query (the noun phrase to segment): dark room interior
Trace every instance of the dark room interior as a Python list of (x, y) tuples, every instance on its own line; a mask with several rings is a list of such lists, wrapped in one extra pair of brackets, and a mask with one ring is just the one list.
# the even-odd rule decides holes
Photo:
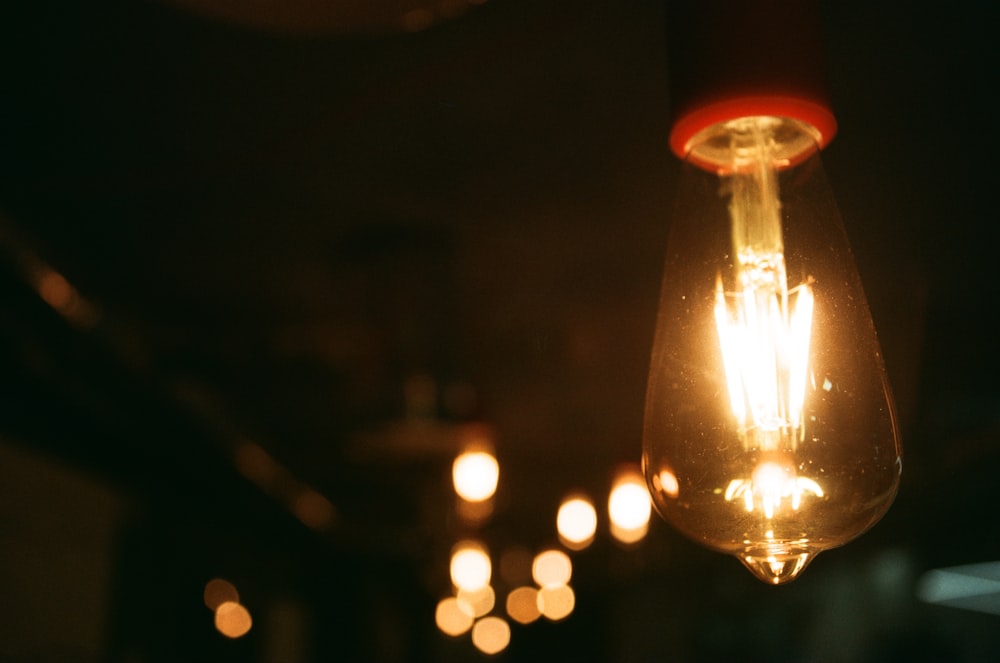
[[(645, 394), (667, 240), (681, 163), (670, 151), (669, 0), (383, 0), (341, 2), (314, 0), (97, 0), (87, 3), (34, 0), (0, 9), (0, 574), (0, 660), (7, 662), (314, 661), (782, 661), (1000, 661), (1000, 521), (993, 489), (1000, 467), (1000, 356), (994, 281), (1000, 235), (993, 180), (998, 58), (995, 15), (989, 3), (826, 2), (822, 14), (830, 93), (840, 130), (821, 155), (864, 285), (895, 397), (905, 457), (899, 493), (885, 517), (856, 541), (822, 554), (794, 583), (769, 588), (732, 558), (697, 546), (654, 514), (645, 539), (626, 546), (608, 534), (606, 499), (615, 471), (641, 459)], [(448, 565), (453, 545), (470, 538), (490, 549), (500, 619), (518, 559), (552, 547), (568, 553), (576, 605), (566, 617), (509, 623), (509, 641), (495, 654), (480, 652), (468, 632), (446, 635), (435, 623), (436, 605), (453, 591)], [(469, 518), (451, 487), (452, 461), (470, 434), (491, 439), (501, 474), (489, 511)], [(560, 501), (577, 492), (591, 497), (599, 519), (591, 545), (565, 547), (555, 529)], [(231, 582), (253, 623), (239, 638), (221, 634), (205, 593), (213, 578)]]

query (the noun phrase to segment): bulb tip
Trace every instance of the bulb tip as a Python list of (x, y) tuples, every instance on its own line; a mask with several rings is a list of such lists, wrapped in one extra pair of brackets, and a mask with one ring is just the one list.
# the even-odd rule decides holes
[(810, 551), (801, 551), (787, 552), (776, 554), (772, 552), (764, 551), (760, 554), (752, 553), (738, 554), (738, 558), (753, 575), (767, 584), (775, 586), (786, 584), (799, 577), (804, 570), (817, 554)]

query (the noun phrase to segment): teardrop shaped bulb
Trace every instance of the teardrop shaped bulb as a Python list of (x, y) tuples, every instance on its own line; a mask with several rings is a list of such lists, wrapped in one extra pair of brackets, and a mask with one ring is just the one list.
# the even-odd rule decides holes
[(643, 470), (657, 510), (677, 530), (709, 548), (736, 556), (762, 581), (779, 585), (797, 577), (818, 553), (853, 540), (880, 519), (895, 497), (901, 469), (901, 449), (891, 394), (871, 316), (809, 126), (791, 119), (753, 117), (722, 123), (703, 131), (684, 167), (669, 242), (647, 391), (643, 446)]

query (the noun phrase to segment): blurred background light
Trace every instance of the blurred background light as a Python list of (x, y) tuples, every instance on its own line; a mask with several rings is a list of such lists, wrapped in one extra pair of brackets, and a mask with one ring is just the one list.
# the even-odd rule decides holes
[(468, 631), (473, 625), (474, 617), (469, 607), (455, 597), (447, 597), (438, 602), (435, 612), (435, 622), (438, 628), (444, 633), (451, 636), (458, 636)]
[(545, 586), (539, 590), (537, 600), (540, 613), (550, 621), (558, 621), (564, 619), (570, 615), (575, 607), (575, 593), (569, 585)]
[(493, 454), (486, 451), (465, 451), (458, 456), (453, 463), (452, 472), (453, 481), (456, 493), (462, 498), (471, 502), (480, 502), (491, 498), (496, 492), (499, 476), (499, 463)]
[(623, 543), (632, 544), (642, 539), (647, 534), (651, 511), (650, 496), (643, 477), (637, 467), (630, 467), (618, 473), (609, 496), (608, 505), (608, 512), (610, 520), (610, 530), (613, 537)]
[(252, 628), (252, 619), (248, 610), (241, 604), (231, 601), (227, 601), (218, 606), (215, 612), (215, 627), (223, 635), (230, 638), (239, 638), (246, 634)]
[(538, 589), (528, 586), (522, 586), (516, 588), (509, 593), (506, 600), (506, 612), (511, 619), (521, 624), (528, 624), (533, 622), (539, 618), (541, 614), (538, 608)]
[(495, 591), (491, 585), (486, 585), (474, 590), (459, 589), (456, 597), (460, 603), (464, 604), (474, 617), (483, 617), (493, 610), (495, 603)]
[(30, 262), (37, 262), (34, 272), (35, 287), (38, 294), (45, 302), (72, 324), (80, 328), (87, 329), (92, 327), (97, 323), (98, 313), (94, 305), (80, 295), (76, 288), (60, 273), (34, 259)]
[(331, 502), (323, 495), (311, 488), (303, 487), (292, 501), (292, 510), (295, 516), (304, 524), (314, 530), (323, 531), (331, 529), (334, 524), (336, 512)]
[(509, 645), (511, 634), (509, 624), (500, 617), (493, 616), (483, 618), (475, 623), (472, 632), (472, 641), (475, 647), (485, 654), (496, 654), (503, 650)]
[(466, 541), (456, 545), (451, 558), (450, 567), (450, 573), (453, 584), (460, 590), (473, 591), (480, 589), (489, 584), (492, 574), (492, 565), (486, 548), (478, 542)]
[(567, 585), (572, 575), (572, 562), (567, 554), (559, 550), (552, 549), (541, 552), (535, 557), (532, 567), (533, 580), (541, 587)]
[(597, 517), (595, 508), (589, 498), (582, 496), (573, 496), (564, 500), (558, 509), (557, 518), (557, 529), (561, 542), (567, 547), (573, 550), (579, 550), (588, 546), (593, 540), (597, 525)]

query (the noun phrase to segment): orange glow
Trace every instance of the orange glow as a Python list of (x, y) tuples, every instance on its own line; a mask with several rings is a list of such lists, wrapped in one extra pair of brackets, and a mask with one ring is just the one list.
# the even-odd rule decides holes
[(97, 313), (93, 306), (81, 296), (75, 288), (59, 273), (47, 267), (40, 267), (36, 272), (35, 287), (38, 294), (45, 302), (74, 325), (85, 328), (91, 328), (97, 321)]
[(220, 578), (215, 578), (206, 583), (203, 594), (203, 599), (205, 604), (210, 610), (215, 611), (224, 603), (228, 602), (239, 603), (239, 595), (234, 585), (228, 581)]
[(489, 613), (493, 608), (495, 604), (495, 592), (489, 584), (477, 590), (459, 590), (457, 597), (458, 601), (465, 604), (472, 613), (474, 617), (481, 617)]
[(456, 545), (451, 558), (450, 567), (450, 574), (455, 587), (461, 590), (474, 591), (482, 588), (489, 584), (492, 573), (492, 565), (487, 551), (483, 545), (476, 542), (466, 541)]
[(438, 628), (444, 633), (451, 636), (458, 636), (468, 631), (472, 626), (474, 617), (468, 606), (454, 597), (447, 597), (438, 603), (435, 613), (435, 622)]
[(322, 531), (331, 529), (334, 523), (335, 515), (335, 509), (327, 498), (311, 488), (306, 488), (299, 493), (292, 503), (292, 511), (301, 522), (312, 529)]
[(220, 604), (215, 613), (215, 626), (220, 633), (229, 638), (238, 638), (246, 634), (252, 628), (252, 620), (248, 609), (236, 602), (228, 601)]
[(511, 633), (509, 624), (501, 618), (493, 616), (483, 618), (475, 623), (472, 632), (472, 642), (477, 649), (486, 654), (495, 654), (503, 650), (509, 645)]
[(259, 485), (265, 485), (270, 483), (283, 472), (283, 468), (276, 462), (270, 454), (257, 444), (252, 442), (245, 442), (238, 447), (236, 451), (234, 461), (237, 469), (243, 476)]
[(37, 290), (42, 299), (54, 309), (61, 312), (72, 306), (77, 296), (76, 291), (62, 275), (54, 271), (46, 270), (39, 278), (37, 282)]
[(521, 586), (511, 591), (508, 595), (506, 602), (506, 610), (508, 615), (515, 621), (521, 624), (528, 624), (533, 622), (541, 616), (538, 606), (538, 590), (533, 587), (525, 586)]
[(642, 465), (658, 513), (679, 532), (705, 547), (734, 556), (758, 579), (770, 585), (792, 582), (819, 553), (851, 542), (881, 519), (897, 495), (902, 467), (899, 421), (874, 325), (843, 228), (818, 157), (815, 128), (798, 120), (763, 113), (729, 116), (688, 136), (691, 168), (685, 171), (661, 287), (643, 423)]
[(651, 505), (650, 496), (642, 476), (636, 468), (630, 468), (621, 472), (616, 480), (609, 497), (608, 511), (611, 522), (610, 530), (613, 536), (622, 543), (630, 544), (641, 540), (647, 532), (651, 513)]
[(561, 620), (570, 615), (575, 607), (575, 594), (570, 586), (566, 585), (543, 587), (538, 594), (538, 607), (541, 614), (551, 621)]
[(609, 496), (608, 510), (611, 521), (623, 529), (634, 529), (642, 527), (649, 522), (651, 511), (650, 497), (644, 481), (637, 469), (619, 475)]
[(552, 549), (539, 553), (533, 561), (532, 570), (533, 579), (541, 587), (558, 586), (567, 584), (570, 580), (572, 573), (572, 563), (568, 555), (560, 550)]
[(596, 531), (597, 523), (596, 511), (591, 501), (585, 497), (573, 497), (565, 500), (559, 508), (557, 516), (557, 528), (561, 542), (569, 548), (579, 550), (588, 546), (593, 540)]
[(493, 454), (485, 450), (473, 451), (462, 452), (454, 461), (452, 470), (453, 484), (458, 495), (464, 499), (473, 502), (480, 502), (491, 498), (495, 493), (497, 488), (499, 475), (499, 466), (497, 460)]

